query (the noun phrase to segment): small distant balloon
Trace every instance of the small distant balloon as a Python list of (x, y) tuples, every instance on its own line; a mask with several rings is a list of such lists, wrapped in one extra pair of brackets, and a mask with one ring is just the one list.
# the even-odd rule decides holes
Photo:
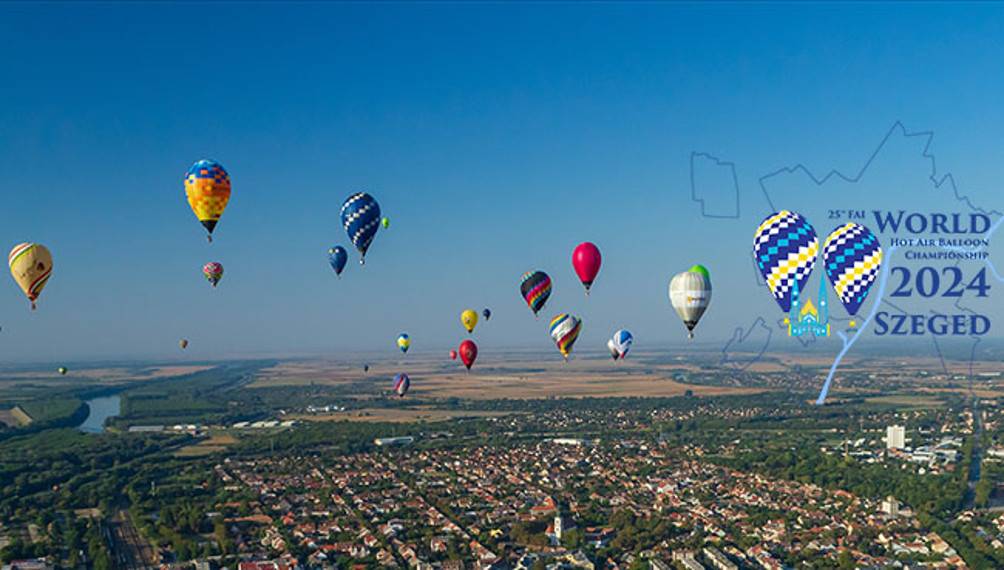
[(360, 192), (351, 195), (346, 199), (341, 208), (340, 215), (343, 226), (350, 240), (360, 253), (360, 263), (364, 265), (366, 254), (380, 226), (380, 207), (376, 200), (370, 195), (364, 192)]
[(567, 362), (569, 356), (581, 330), (582, 323), (581, 319), (565, 313), (563, 313), (554, 317), (551, 321), (549, 327), (550, 336), (554, 341), (559, 351)]
[(384, 229), (389, 229), (390, 225), (390, 221), (388, 217), (383, 217), (381, 220), (381, 224)]
[(583, 242), (576, 247), (573, 252), (572, 259), (573, 267), (585, 288), (587, 296), (600, 269), (602, 260), (600, 252), (597, 246), (590, 242)]
[(367, 364), (364, 364), (363, 370), (365, 371), (363, 372), (368, 372), (370, 368), (371, 367)]
[(881, 269), (883, 252), (877, 237), (865, 226), (855, 223), (847, 223), (835, 229), (826, 239), (823, 246), (823, 262), (827, 277), (849, 315), (854, 317), (864, 302)]
[(490, 320), (491, 314), (492, 314), (490, 309), (486, 308), (482, 310), (482, 315), (486, 321)]
[(204, 275), (214, 288), (215, 288), (224, 275), (224, 269), (221, 263), (215, 262), (209, 262), (204, 265), (202, 270)]
[(404, 373), (399, 373), (394, 377), (393, 384), (393, 390), (398, 396), (403, 398), (409, 389), (410, 387), (410, 379), (408, 375)]
[(625, 329), (621, 329), (616, 331), (608, 343), (608, 348), (613, 348), (617, 353), (614, 359), (625, 359), (633, 342), (633, 337), (631, 333)]
[(478, 355), (478, 347), (472, 340), (468, 339), (459, 344), (458, 351), (461, 360), (467, 369), (469, 371), (473, 365)]
[(186, 173), (184, 185), (188, 203), (200, 222), (207, 231), (207, 239), (211, 242), (213, 232), (226, 207), (231, 195), (231, 182), (228, 174), (221, 164), (212, 160), (198, 160)]
[(57, 370), (60, 375), (66, 375), (68, 371), (68, 368), (64, 367), (59, 367)]
[(348, 256), (346, 249), (341, 246), (334, 246), (328, 250), (329, 263), (335, 272), (337, 276), (340, 276), (347, 264)]
[(536, 317), (539, 311), (543, 308), (551, 293), (552, 286), (550, 278), (544, 271), (537, 271), (524, 273), (521, 279), (520, 288), (521, 294), (529, 307)]
[(186, 349), (189, 343), (190, 342), (186, 339), (182, 339), (179, 341), (179, 345), (182, 350)]
[(689, 339), (694, 337), (693, 331), (710, 304), (712, 292), (710, 273), (703, 265), (694, 265), (688, 271), (677, 274), (671, 280), (669, 286), (669, 296), (671, 304), (679, 317), (687, 327)]
[(407, 353), (407, 352), (410, 347), (411, 343), (409, 335), (406, 333), (401, 333), (398, 337), (396, 343), (399, 348), (403, 353)]
[(33, 311), (36, 307), (36, 302), (51, 275), (53, 268), (52, 256), (48, 249), (41, 244), (29, 243), (22, 243), (14, 246), (9, 255), (9, 266), (12, 276), (29, 300)]
[(470, 309), (465, 309), (461, 314), (461, 322), (464, 327), (468, 333), (472, 333), (478, 322), (478, 314), (474, 310)]
[(450, 350), (449, 352), (449, 356), (451, 360), (456, 360), (458, 356), (458, 354), (456, 350)]

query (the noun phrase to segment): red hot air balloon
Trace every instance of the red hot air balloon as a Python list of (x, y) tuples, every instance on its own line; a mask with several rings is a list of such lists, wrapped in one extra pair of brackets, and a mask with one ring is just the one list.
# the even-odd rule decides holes
[(477, 357), (478, 350), (477, 346), (473, 341), (468, 339), (462, 342), (459, 346), (458, 350), (461, 360), (469, 372)]
[(583, 242), (576, 247), (573, 252), (572, 259), (573, 267), (584, 286), (588, 296), (591, 287), (600, 269), (601, 263), (601, 255), (599, 250), (596, 245), (590, 242)]
[(458, 355), (456, 350), (450, 350), (449, 352), (449, 356), (451, 360), (456, 360)]

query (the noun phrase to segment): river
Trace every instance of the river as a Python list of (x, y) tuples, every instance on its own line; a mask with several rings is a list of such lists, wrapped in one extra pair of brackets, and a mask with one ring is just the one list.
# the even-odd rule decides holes
[(79, 427), (80, 430), (87, 433), (103, 433), (105, 421), (109, 418), (117, 416), (120, 412), (121, 399), (117, 394), (112, 396), (98, 397), (87, 401), (90, 411), (89, 415)]

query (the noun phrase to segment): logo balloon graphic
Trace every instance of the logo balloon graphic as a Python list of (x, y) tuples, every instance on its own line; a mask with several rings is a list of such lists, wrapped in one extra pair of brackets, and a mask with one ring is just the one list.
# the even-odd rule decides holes
[(343, 271), (348, 259), (348, 254), (344, 247), (340, 246), (335, 246), (328, 250), (329, 263), (335, 272), (337, 276), (340, 276)]
[(878, 277), (881, 267), (883, 255), (881, 246), (875, 235), (865, 226), (855, 223), (848, 223), (836, 228), (826, 239), (823, 246), (823, 262), (827, 277), (849, 315), (854, 316), (858, 311), (865, 300), (871, 287)]
[(551, 321), (549, 327), (550, 336), (554, 341), (559, 351), (567, 362), (573, 346), (577, 339), (581, 329), (582, 323), (581, 319), (567, 314), (563, 313), (554, 317)]
[(601, 263), (601, 255), (597, 246), (590, 242), (583, 242), (576, 247), (573, 252), (572, 261), (573, 267), (585, 288), (586, 294), (588, 295), (591, 287), (600, 269)]
[(545, 272), (539, 271), (527, 272), (522, 276), (520, 287), (521, 294), (529, 307), (533, 312), (535, 316), (543, 307), (551, 293), (551, 279)]
[(217, 286), (218, 282), (222, 279), (224, 272), (222, 264), (215, 262), (209, 262), (204, 265), (202, 270), (204, 275), (214, 288)]
[(787, 313), (791, 307), (793, 289), (796, 282), (800, 291), (804, 291), (815, 264), (819, 248), (816, 232), (808, 221), (800, 215), (783, 209), (767, 217), (759, 226), (754, 236), (753, 250), (755, 262), (771, 293), (782, 310)]
[(473, 365), (478, 355), (478, 347), (473, 341), (468, 339), (463, 341), (458, 348), (459, 355), (461, 360), (467, 369), (469, 371)]
[(228, 203), (231, 193), (231, 182), (227, 172), (220, 163), (212, 160), (199, 160), (187, 171), (185, 179), (185, 191), (188, 202), (192, 210), (200, 222), (207, 231), (207, 239), (211, 242), (213, 232)]
[(689, 338), (693, 338), (693, 331), (710, 304), (712, 290), (709, 271), (703, 265), (695, 265), (685, 272), (680, 273), (674, 276), (669, 285), (669, 295), (672, 306), (687, 328)]
[(350, 240), (360, 253), (360, 264), (365, 264), (365, 256), (380, 226), (380, 207), (376, 200), (364, 191), (348, 196), (341, 208), (340, 215), (343, 226)]

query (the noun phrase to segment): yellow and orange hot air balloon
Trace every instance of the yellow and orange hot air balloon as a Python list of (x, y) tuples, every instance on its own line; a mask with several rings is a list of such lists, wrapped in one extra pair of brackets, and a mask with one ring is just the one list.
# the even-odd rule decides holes
[(227, 171), (216, 161), (203, 159), (195, 163), (188, 171), (185, 178), (185, 188), (187, 199), (191, 208), (208, 233), (207, 239), (212, 242), (212, 233), (227, 205), (231, 194), (231, 182)]
[(15, 246), (9, 254), (9, 265), (13, 278), (31, 302), (32, 311), (36, 308), (35, 302), (51, 275), (53, 266), (51, 254), (44, 245), (32, 243), (22, 243)]

